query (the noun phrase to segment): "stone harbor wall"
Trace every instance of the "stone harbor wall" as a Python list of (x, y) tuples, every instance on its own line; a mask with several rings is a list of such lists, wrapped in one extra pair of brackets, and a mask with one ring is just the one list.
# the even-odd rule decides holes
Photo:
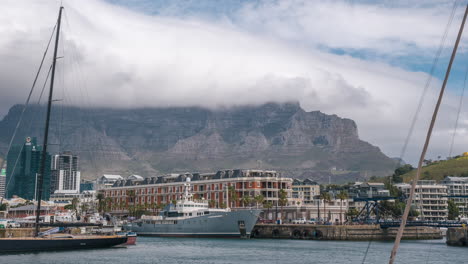
[[(380, 240), (394, 240), (397, 234), (398, 228), (389, 228), (383, 229), (376, 225), (309, 225), (285, 224), (281, 225), (269, 224), (257, 224), (254, 228), (251, 234), (251, 238), (271, 238), (294, 239), (328, 240), (348, 240), (357, 241)], [(404, 232), (403, 239), (419, 239), (423, 240), (430, 239), (442, 239), (443, 235), (440, 229), (431, 227), (407, 227)]]
[(466, 227), (462, 227), (458, 228), (448, 228), (447, 233), (447, 245), (454, 246), (468, 246), (468, 234), (467, 236), (468, 231)]

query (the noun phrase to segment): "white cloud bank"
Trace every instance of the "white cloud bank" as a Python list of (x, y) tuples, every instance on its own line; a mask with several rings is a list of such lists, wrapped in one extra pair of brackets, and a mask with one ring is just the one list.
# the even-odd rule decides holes
[[(177, 106), (197, 105), (211, 108), (247, 104), (257, 104), (272, 101), (280, 102), (296, 100), (307, 110), (316, 110), (353, 119), (357, 122), (361, 138), (379, 146), (389, 156), (398, 156), (427, 75), (408, 71), (381, 63), (326, 53), (317, 48), (297, 44), (303, 37), (308, 44), (315, 37), (330, 48), (346, 48), (341, 43), (347, 43), (349, 48), (376, 48), (381, 54), (402, 53), (404, 46), (432, 49), (438, 44), (441, 25), (445, 25), (449, 13), (418, 9), (407, 14), (390, 11), (382, 7), (363, 6), (357, 10), (345, 13), (347, 5), (339, 2), (327, 3), (317, 2), (317, 8), (308, 3), (298, 7), (298, 1), (279, 1), (281, 5), (247, 6), (237, 14), (237, 19), (244, 18), (239, 25), (224, 21), (216, 22), (193, 18), (187, 19), (162, 16), (148, 16), (95, 0), (66, 1), (61, 54), (64, 58), (59, 63), (57, 97), (70, 104), (84, 104), (115, 107)], [(0, 102), (3, 112), (13, 104), (24, 101), (58, 11), (58, 3), (51, 1), (28, 1), (8, 0), (2, 2), (0, 10)], [(444, 156), (448, 153), (449, 131), (453, 125), (456, 99), (448, 95), (448, 106), (443, 108), (443, 117), (439, 123), (431, 154)], [(409, 153), (404, 158), (413, 162), (416, 158), (435, 96), (435, 89), (431, 89), (423, 111), (425, 117), (415, 131), (415, 141), (411, 144)], [(337, 13), (329, 19), (342, 22), (332, 28), (327, 27), (326, 19), (332, 11)], [(456, 151), (463, 151), (462, 137), (457, 137)], [(299, 18), (300, 23), (295, 29), (288, 16)], [(466, 127), (459, 130), (465, 136)], [(247, 24), (253, 27), (246, 31)], [(309, 18), (307, 11), (313, 11)], [(464, 118), (461, 123), (468, 124)]]

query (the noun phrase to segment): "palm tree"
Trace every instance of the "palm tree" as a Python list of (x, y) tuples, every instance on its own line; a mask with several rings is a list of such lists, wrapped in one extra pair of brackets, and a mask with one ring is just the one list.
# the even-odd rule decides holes
[(98, 206), (98, 211), (100, 214), (103, 210), (102, 206), (103, 204), (102, 205), (102, 200), (105, 198), (103, 192), (102, 194), (101, 192), (97, 194)]
[(131, 203), (134, 203), (135, 201), (136, 195), (135, 190), (129, 190), (128, 189), (127, 194), (129, 198), (129, 202)]
[(256, 208), (258, 209), (259, 204), (263, 204), (264, 200), (264, 196), (260, 194), (256, 196), (255, 195), (254, 199), (256, 203)]
[[(324, 202), (324, 217), (326, 213), (326, 203), (330, 201), (331, 201), (331, 197), (329, 193), (328, 192), (324, 192), (320, 194), (320, 200), (321, 198)], [(328, 222), (328, 217), (325, 218), (327, 218), (326, 222)]]
[(269, 215), (269, 212), (273, 205), (274, 204), (270, 201), (265, 201), (263, 204), (263, 206), (266, 210), (267, 208), (267, 215), (266, 219)]
[(236, 206), (239, 199), (238, 195), (234, 187), (235, 186), (229, 186), (228, 189), (228, 195), (230, 200), (229, 201), (231, 204), (231, 208)]
[(343, 224), (342, 217), (342, 208), (343, 200), (347, 200), (349, 196), (348, 195), (347, 191), (340, 191), (340, 192), (337, 196), (340, 200), (340, 224)]
[(112, 199), (110, 197), (106, 197), (104, 200), (104, 212), (106, 212), (112, 209)]
[(287, 205), (288, 200), (287, 197), (287, 193), (284, 189), (280, 189), (279, 193), (279, 197), (278, 202), (280, 206), (281, 214), (281, 219), (283, 219), (284, 218), (283, 213), (283, 207)]
[(210, 200), (208, 203), (210, 208), (213, 208), (215, 206), (216, 202), (215, 200)]
[(243, 208), (244, 207), (247, 205), (248, 206), (250, 204), (251, 200), (250, 196), (246, 196), (248, 195), (242, 197)]

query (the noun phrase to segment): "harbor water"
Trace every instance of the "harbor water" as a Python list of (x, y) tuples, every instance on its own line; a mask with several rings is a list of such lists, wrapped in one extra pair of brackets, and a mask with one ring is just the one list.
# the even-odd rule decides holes
[[(0, 255), (0, 263), (17, 264), (32, 263), (38, 264), (61, 263), (101, 263), (106, 264), (129, 263), (220, 263), (224, 264), (233, 263), (263, 263), (267, 264), (278, 263), (362, 263), (366, 255), (365, 263), (387, 263), (393, 243), (389, 242), (318, 241), (309, 240), (239, 239), (211, 239), (138, 237), (137, 245), (119, 248), (52, 252), (48, 252)], [(468, 247), (449, 247), (445, 244), (445, 240), (432, 240), (420, 241), (403, 241), (400, 248), (397, 263), (468, 263)]]

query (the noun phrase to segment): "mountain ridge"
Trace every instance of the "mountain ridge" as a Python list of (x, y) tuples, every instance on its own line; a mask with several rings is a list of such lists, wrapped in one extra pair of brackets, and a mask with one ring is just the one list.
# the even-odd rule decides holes
[[(52, 151), (69, 150), (78, 153), (82, 161), (82, 172), (85, 177), (91, 178), (106, 172), (125, 174), (135, 173), (150, 176), (163, 173), (195, 171), (206, 172), (221, 169), (248, 168), (273, 169), (283, 172), (284, 177), (311, 177), (318, 181), (325, 181), (331, 176), (344, 181), (361, 177), (380, 176), (390, 173), (394, 168), (395, 162), (383, 154), (379, 148), (359, 139), (357, 125), (353, 120), (323, 113), (319, 111), (306, 111), (297, 103), (267, 103), (259, 106), (242, 106), (220, 109), (207, 109), (199, 107), (179, 107), (126, 109), (61, 107), (57, 105), (52, 112), (50, 142), (61, 147), (54, 147)], [(44, 106), (32, 106), (27, 109), (22, 126), (14, 142), (19, 143), (26, 136), (42, 137)], [(0, 123), (0, 149), (3, 156), (8, 141), (13, 131), (22, 109), (22, 105), (14, 105)]]

